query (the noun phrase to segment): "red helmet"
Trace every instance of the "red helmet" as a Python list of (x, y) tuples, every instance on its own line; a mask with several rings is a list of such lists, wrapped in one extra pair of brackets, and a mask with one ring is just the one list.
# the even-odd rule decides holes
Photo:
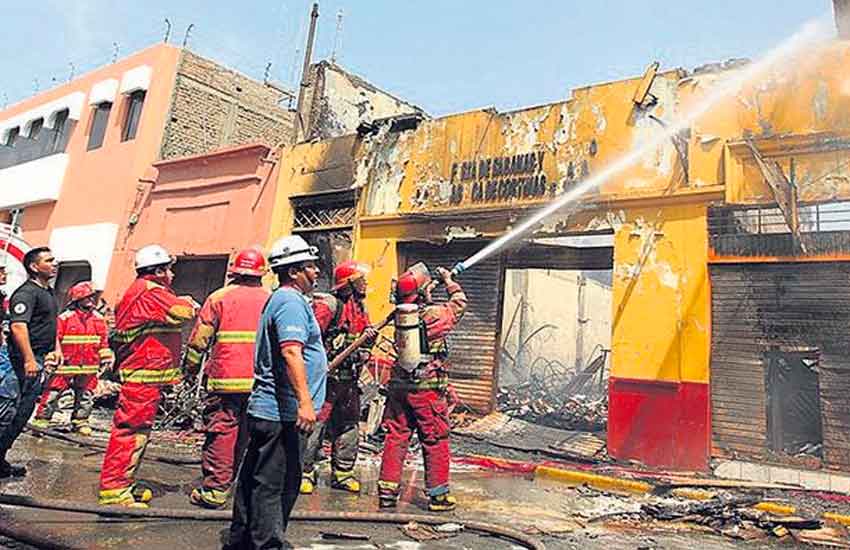
[(425, 289), (431, 282), (431, 277), (427, 266), (423, 263), (419, 262), (400, 275), (396, 283), (396, 289), (397, 299), (399, 303), (412, 302), (418, 297), (420, 291)]
[(69, 303), (74, 303), (82, 300), (90, 296), (94, 296), (97, 292), (90, 281), (85, 281), (74, 284), (67, 292), (67, 298)]
[(359, 263), (353, 260), (348, 260), (339, 264), (334, 270), (334, 285), (333, 290), (338, 290), (346, 286), (347, 284), (367, 276), (369, 272), (369, 268), (366, 264)]
[(234, 258), (229, 269), (229, 274), (234, 274), (261, 277), (267, 272), (267, 266), (265, 258), (262, 252), (254, 248), (241, 250)]

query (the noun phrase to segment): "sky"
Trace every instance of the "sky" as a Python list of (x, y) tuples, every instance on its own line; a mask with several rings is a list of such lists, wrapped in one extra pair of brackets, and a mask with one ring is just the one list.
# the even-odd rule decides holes
[[(321, 0), (314, 61), (335, 55), (336, 62), (378, 86), (438, 116), (492, 106), (502, 111), (562, 100), (576, 87), (640, 75), (651, 62), (660, 61), (663, 68), (694, 68), (706, 63), (744, 57), (754, 58), (793, 33), (808, 20), (831, 13), (832, 0), (590, 0)], [(214, 0), (30, 0), (3, 5), (6, 50), (0, 59), (0, 107), (15, 102), (77, 75), (165, 39), (167, 17), (172, 24), (169, 42), (181, 44), (191, 23), (187, 43), (192, 50), (261, 80), (270, 62), (269, 77), (294, 89), (299, 74), (312, 0), (243, 0), (239, 2)], [(339, 11), (342, 15), (341, 31), (337, 32)]]

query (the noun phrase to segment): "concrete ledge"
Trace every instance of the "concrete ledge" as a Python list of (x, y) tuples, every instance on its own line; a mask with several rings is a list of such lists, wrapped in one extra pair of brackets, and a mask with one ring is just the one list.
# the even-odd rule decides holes
[(741, 461), (730, 460), (721, 462), (713, 469), (715, 476), (726, 479), (737, 479), (750, 481), (780, 483), (798, 485), (805, 489), (850, 494), (850, 476), (825, 471), (809, 470)]

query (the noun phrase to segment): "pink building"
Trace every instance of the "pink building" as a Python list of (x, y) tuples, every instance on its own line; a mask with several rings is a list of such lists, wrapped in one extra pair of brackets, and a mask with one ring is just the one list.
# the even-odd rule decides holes
[(249, 143), (278, 144), (290, 138), (293, 114), (281, 104), (290, 94), (251, 79), (180, 48), (161, 43), (0, 111), (0, 220), (22, 229), (23, 238), (33, 246), (50, 245), (61, 264), (56, 288), (61, 292), (78, 280), (90, 277), (112, 303), (123, 289), (134, 251), (145, 242), (129, 248), (128, 241), (150, 196), (150, 184), (144, 180), (153, 164), (164, 159), (203, 154), (213, 150)]

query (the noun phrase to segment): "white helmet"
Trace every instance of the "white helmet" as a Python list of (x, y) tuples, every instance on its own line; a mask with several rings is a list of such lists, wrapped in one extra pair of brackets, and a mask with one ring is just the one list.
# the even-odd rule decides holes
[(135, 270), (162, 265), (172, 264), (175, 260), (166, 249), (159, 245), (154, 244), (143, 247), (136, 252), (135, 257)]
[(302, 237), (295, 235), (281, 237), (272, 246), (269, 256), (269, 264), (272, 269), (279, 267), (307, 261), (314, 261), (318, 259), (317, 252), (317, 248), (309, 245)]

